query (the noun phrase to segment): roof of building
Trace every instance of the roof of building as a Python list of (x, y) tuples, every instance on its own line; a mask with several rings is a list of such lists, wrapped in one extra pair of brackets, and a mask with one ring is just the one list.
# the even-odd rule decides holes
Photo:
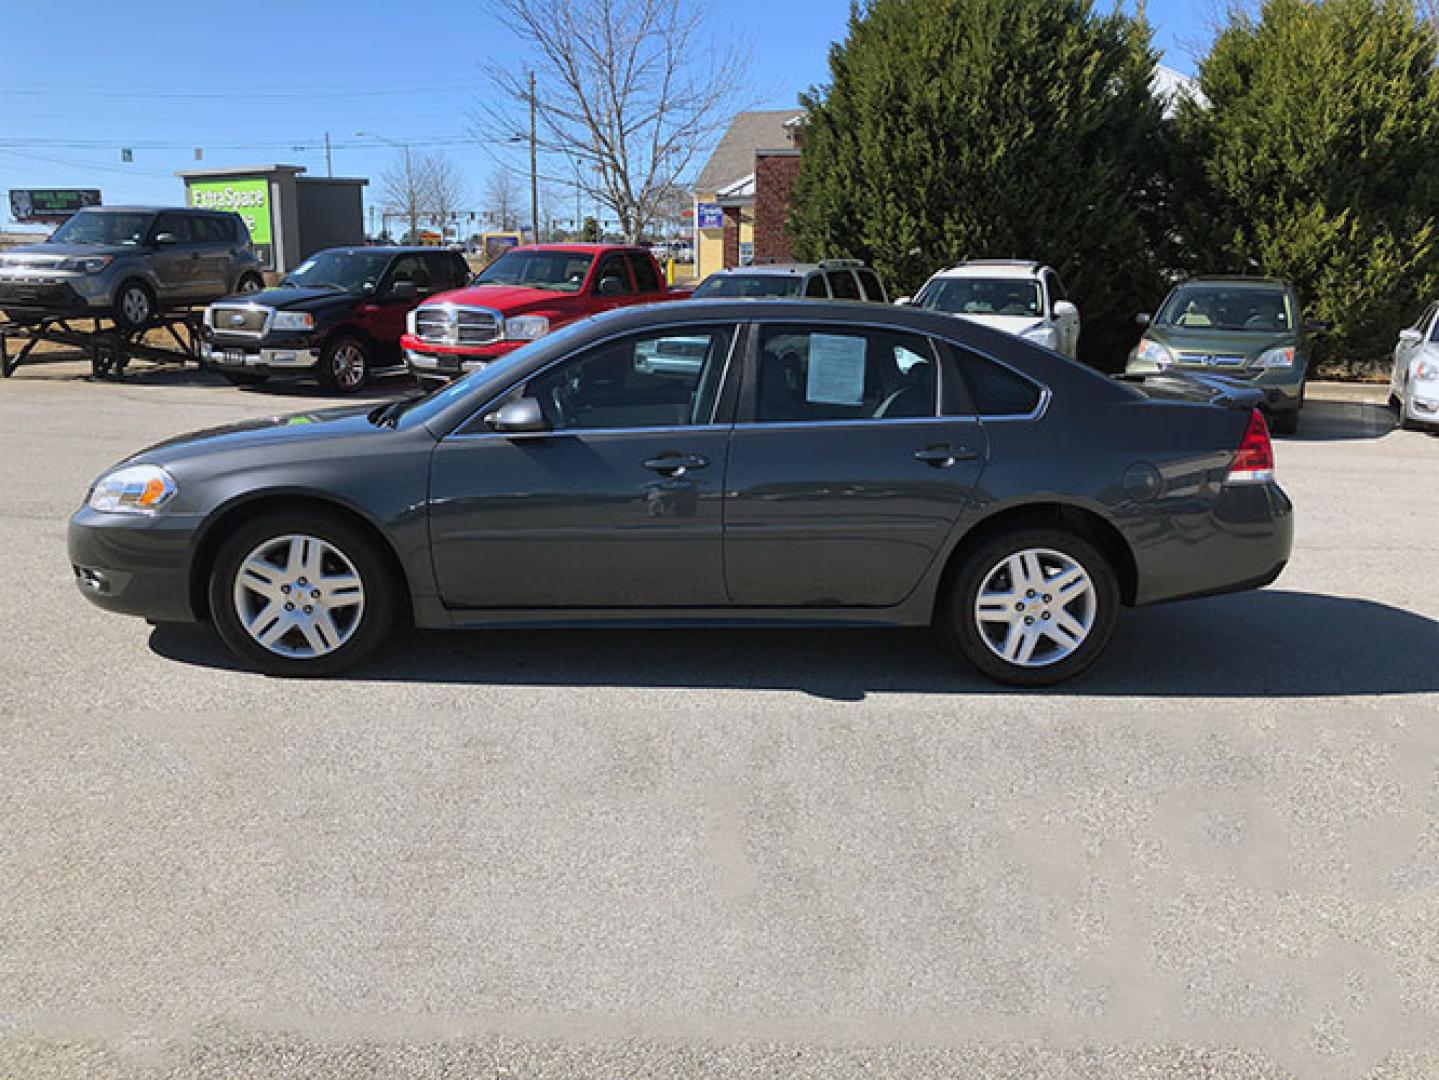
[(736, 114), (696, 181), (696, 189), (703, 192), (712, 192), (754, 173), (754, 153), (760, 149), (792, 147), (792, 122), (802, 117), (805, 111), (798, 109), (744, 111)]

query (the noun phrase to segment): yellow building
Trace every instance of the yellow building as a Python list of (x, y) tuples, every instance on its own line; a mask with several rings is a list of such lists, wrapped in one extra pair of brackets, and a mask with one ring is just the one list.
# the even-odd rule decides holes
[(736, 115), (698, 177), (694, 191), (695, 277), (700, 280), (719, 269), (747, 264), (753, 260), (755, 239), (755, 174), (757, 153), (769, 149), (792, 151), (795, 129), (803, 113), (797, 109), (744, 112)]

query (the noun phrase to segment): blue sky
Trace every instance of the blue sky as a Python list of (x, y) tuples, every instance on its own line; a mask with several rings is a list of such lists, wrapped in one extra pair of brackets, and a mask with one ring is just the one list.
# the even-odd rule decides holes
[[(226, 19), (225, 6), (151, 0), (135, 5), (103, 0), (73, 0), (61, 27), (45, 3), (6, 5), (3, 56), (0, 60), (0, 193), (14, 187), (100, 187), (106, 202), (178, 202), (184, 192), (174, 170), (283, 162), (324, 173), (323, 136), (328, 131), (334, 145), (334, 174), (369, 177), (374, 185), (395, 151), (374, 139), (355, 137), (362, 130), (419, 146), (453, 143), (467, 136), (466, 112), (486, 91), (482, 61), (515, 53), (518, 46), (478, 0), (309, 0), (253, 7), (253, 13)], [(844, 35), (848, 0), (726, 0), (703, 4), (714, 37), (742, 37), (752, 45), (756, 106), (790, 107), (799, 91), (826, 80), (830, 42)], [(1150, 0), (1148, 10), (1167, 64), (1191, 72), (1191, 46), (1206, 37), (1204, 6), (1181, 0)], [(523, 170), (523, 159), (469, 145), (443, 145), (464, 173), (476, 207), (498, 157)], [(121, 163), (121, 147), (134, 147), (134, 163)], [(204, 147), (204, 161), (193, 161), (194, 147)]]

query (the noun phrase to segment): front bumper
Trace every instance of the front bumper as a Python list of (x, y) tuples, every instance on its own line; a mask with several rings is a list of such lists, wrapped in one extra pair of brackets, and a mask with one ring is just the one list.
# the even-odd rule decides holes
[(202, 520), (199, 515), (168, 513), (153, 517), (98, 512), (85, 506), (73, 516), (68, 526), (67, 548), (78, 588), (91, 602), (108, 611), (141, 617), (158, 622), (193, 622), (198, 620), (191, 589), (190, 566), (194, 538)]
[(1411, 388), (1403, 403), (1404, 417), (1409, 421), (1422, 424), (1439, 424), (1439, 386), (1430, 394), (1419, 394)]
[(62, 314), (84, 313), (109, 307), (110, 303), (108, 290), (97, 287), (99, 283), (94, 275), (20, 275), (0, 271), (0, 310), (15, 312), (43, 314), (53, 313)]
[(274, 344), (260, 345), (251, 341), (241, 345), (224, 344), (218, 341), (205, 341), (201, 347), (202, 359), (217, 369), (266, 373), (310, 370), (320, 362), (320, 351), (306, 338), (299, 343), (286, 345)]
[(408, 369), (415, 377), (428, 381), (443, 380), (448, 381), (485, 367), (518, 348), (527, 342), (503, 341), (463, 351), (441, 350), (425, 346), (407, 346), (404, 351)]

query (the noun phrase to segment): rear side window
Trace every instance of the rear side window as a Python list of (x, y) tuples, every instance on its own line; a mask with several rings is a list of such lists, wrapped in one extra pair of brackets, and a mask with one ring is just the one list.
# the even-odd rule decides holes
[(431, 288), (437, 290), (448, 290), (461, 287), (466, 283), (468, 276), (467, 267), (459, 256), (452, 253), (438, 253), (428, 256)]
[(637, 289), (640, 293), (652, 293), (661, 291), (661, 284), (654, 264), (651, 259), (643, 255), (631, 254), (629, 258)]
[(872, 302), (881, 303), (887, 302), (887, 297), (884, 289), (877, 276), (873, 270), (866, 268), (857, 271), (866, 299)]
[(611, 254), (602, 261), (595, 276), (595, 291), (600, 293), (600, 287), (607, 278), (617, 278), (623, 287), (611, 295), (631, 295), (634, 291), (625, 268), (625, 259), (619, 254)]
[(206, 215), (196, 219), (203, 242), (209, 244), (227, 246), (233, 243), (234, 230), (230, 219), (216, 215)]
[(861, 299), (855, 277), (847, 270), (837, 270), (827, 272), (830, 288), (835, 299)]
[(928, 340), (912, 334), (864, 328), (793, 326), (766, 326), (762, 333), (756, 389), (756, 421), (781, 423), (856, 420), (910, 419), (935, 416), (938, 374)]
[(828, 298), (829, 294), (822, 274), (817, 273), (810, 276), (805, 283), (804, 296), (810, 298)]
[(1030, 415), (1040, 404), (1042, 391), (1039, 386), (1008, 368), (960, 348), (950, 347), (972, 398), (975, 412), (980, 416), (999, 417), (1020, 417)]
[(405, 281), (413, 282), (419, 291), (428, 290), (431, 286), (429, 269), (424, 258), (414, 255), (400, 257), (393, 265), (390, 275), (390, 284)]

